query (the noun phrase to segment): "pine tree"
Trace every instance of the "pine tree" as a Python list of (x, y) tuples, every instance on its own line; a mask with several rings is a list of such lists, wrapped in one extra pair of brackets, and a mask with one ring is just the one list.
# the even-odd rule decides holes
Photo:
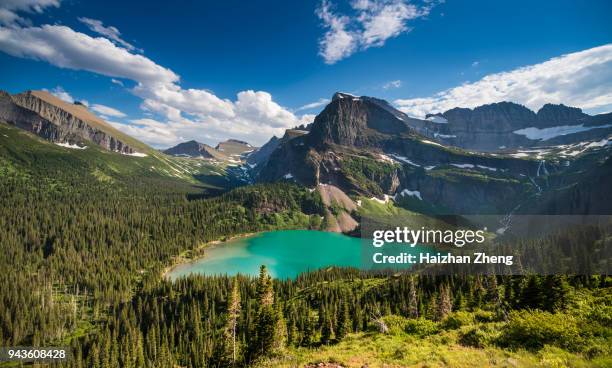
[(265, 265), (261, 265), (257, 288), (258, 300), (259, 306), (256, 324), (254, 354), (256, 356), (264, 356), (269, 354), (274, 350), (276, 337), (275, 330), (277, 326), (277, 313), (273, 306), (274, 300), (274, 294), (272, 286), (272, 281), (267, 272)]
[(408, 317), (411, 318), (418, 318), (419, 314), (418, 309), (418, 304), (416, 288), (414, 281), (415, 277), (411, 275), (409, 283), (408, 307)]
[(449, 314), (452, 310), (452, 303), (449, 288), (446, 286), (442, 286), (439, 292), (437, 305), (436, 312), (436, 320), (441, 320)]
[(500, 298), (496, 276), (492, 275), (487, 278), (487, 286), (486, 301), (495, 309), (499, 307), (501, 301)]
[(559, 275), (547, 275), (544, 281), (543, 290), (543, 308), (548, 311), (553, 313), (563, 309), (567, 306), (568, 299), (569, 287), (567, 283), (563, 277)]
[(345, 300), (341, 306), (338, 310), (339, 314), (337, 318), (338, 322), (338, 325), (336, 333), (336, 339), (339, 340), (343, 339), (349, 332), (350, 326), (350, 317), (349, 313), (348, 302), (345, 297)]
[(239, 286), (237, 278), (234, 280), (232, 290), (228, 300), (227, 319), (224, 334), (227, 341), (231, 341), (231, 345), (228, 347), (230, 351), (226, 351), (231, 358), (232, 365), (235, 365), (239, 351), (238, 346), (236, 341), (237, 337), (237, 331), (241, 310), (241, 302)]

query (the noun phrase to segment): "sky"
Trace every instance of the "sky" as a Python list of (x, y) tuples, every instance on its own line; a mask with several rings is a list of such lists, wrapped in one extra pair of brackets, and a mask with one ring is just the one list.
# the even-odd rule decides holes
[(42, 88), (68, 101), (80, 101), (117, 128), (160, 149), (191, 139), (211, 144), (233, 137), (261, 146), (273, 135), (281, 136), (285, 129), (311, 122), (336, 91), (383, 98), (410, 115), (418, 117), (459, 106), (469, 108), (505, 100), (520, 103), (536, 111), (546, 103), (561, 103), (582, 108), (589, 113), (612, 112), (612, 28), (608, 19), (612, 11), (611, 1), (395, 0), (233, 1), (158, 1), (0, 0), (0, 89), (13, 93)]

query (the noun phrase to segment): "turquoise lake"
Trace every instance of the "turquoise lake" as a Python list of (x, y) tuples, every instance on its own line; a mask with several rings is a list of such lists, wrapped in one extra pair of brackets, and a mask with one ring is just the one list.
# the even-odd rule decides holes
[(203, 257), (195, 261), (178, 265), (168, 273), (167, 277), (173, 280), (190, 274), (219, 275), (225, 274), (230, 275), (242, 274), (247, 275), (257, 275), (262, 264), (266, 265), (272, 277), (279, 278), (294, 278), (301, 273), (331, 266), (362, 268), (362, 239), (334, 233), (305, 230), (292, 230), (290, 231), (277, 231), (261, 233), (250, 237), (239, 238), (216, 245), (206, 250)]

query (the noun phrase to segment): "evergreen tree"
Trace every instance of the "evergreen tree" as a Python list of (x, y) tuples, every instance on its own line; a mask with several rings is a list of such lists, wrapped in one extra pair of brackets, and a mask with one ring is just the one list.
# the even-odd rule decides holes
[(452, 303), (449, 288), (445, 285), (441, 287), (438, 295), (438, 299), (436, 311), (436, 320), (441, 320), (447, 316), (452, 310)]
[(418, 306), (417, 293), (415, 283), (414, 281), (415, 277), (411, 275), (409, 283), (408, 300), (408, 317), (411, 318), (417, 318), (419, 317)]
[(339, 314), (337, 318), (338, 322), (338, 325), (336, 333), (336, 339), (339, 340), (343, 339), (349, 332), (351, 321), (350, 323), (350, 318), (348, 304), (346, 297), (344, 302), (342, 302), (341, 306), (338, 310)]
[(241, 300), (238, 279), (234, 279), (232, 290), (228, 301), (227, 312), (227, 319), (224, 334), (227, 341), (231, 342), (228, 347), (230, 351), (226, 351), (226, 356), (231, 356), (231, 364), (235, 366), (239, 352), (239, 348), (237, 342), (237, 331), (241, 310)]

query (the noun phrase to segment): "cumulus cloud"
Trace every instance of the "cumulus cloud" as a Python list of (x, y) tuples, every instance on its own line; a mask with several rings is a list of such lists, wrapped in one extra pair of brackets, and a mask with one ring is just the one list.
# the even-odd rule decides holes
[(612, 106), (612, 43), (601, 46), (560, 56), (538, 64), (522, 67), (506, 72), (491, 74), (473, 83), (468, 83), (442, 91), (430, 97), (407, 99), (399, 99), (393, 102), (403, 111), (411, 115), (421, 117), (429, 113), (442, 112), (458, 106), (472, 108), (480, 105), (503, 101), (510, 101), (522, 104), (534, 110), (547, 103), (561, 103), (590, 110), (596, 110)]
[(359, 50), (363, 50), (373, 47), (380, 47), (384, 45), (387, 39), (395, 37), (411, 29), (407, 26), (408, 21), (428, 15), (436, 2), (428, 1), (422, 6), (417, 6), (406, 0), (353, 0), (350, 4), (352, 11), (351, 16), (334, 13), (332, 9), (333, 5), (329, 0), (323, 0), (315, 12), (326, 30), (319, 42), (319, 53), (327, 64), (332, 64), (351, 55)]
[(121, 35), (120, 31), (116, 27), (110, 26), (104, 26), (102, 21), (85, 17), (79, 17), (78, 20), (84, 24), (92, 31), (106, 37), (107, 38), (122, 46), (131, 51), (135, 51), (142, 52), (142, 50), (138, 49), (120, 37)]
[[(43, 61), (62, 68), (88, 71), (110, 77), (113, 83), (119, 84), (117, 78), (135, 81), (136, 85), (131, 91), (143, 100), (140, 107), (145, 111), (155, 115), (156, 120), (132, 119), (129, 124), (113, 123), (119, 128), (151, 144), (174, 144), (184, 139), (200, 139), (210, 143), (231, 137), (249, 140), (255, 144), (262, 144), (273, 134), (282, 135), (284, 130), (305, 122), (304, 117), (299, 117), (276, 103), (268, 92), (260, 91), (243, 91), (238, 93), (235, 101), (218, 97), (211, 90), (181, 87), (179, 76), (171, 70), (159, 65), (143, 55), (129, 50), (128, 46), (114, 39), (105, 38), (113, 36), (108, 27), (98, 32), (107, 37), (91, 37), (63, 25), (47, 25), (37, 26), (14, 25), (10, 27), (0, 25), (0, 50), (13, 56)], [(122, 117), (107, 111), (99, 113), (107, 117)], [(116, 28), (114, 33), (117, 37), (121, 34)]]
[(326, 98), (320, 98), (319, 100), (311, 103), (306, 104), (300, 107), (295, 110), (296, 112), (298, 111), (314, 109), (327, 105), (330, 101), (330, 99)]
[(29, 25), (31, 21), (18, 15), (19, 12), (34, 13), (42, 13), (46, 8), (53, 7), (60, 7), (60, 0), (2, 0), (0, 3), (0, 25)]
[(66, 102), (70, 103), (74, 103), (74, 98), (66, 91), (60, 86), (58, 86), (49, 92), (51, 93), (51, 94), (57, 97)]
[(383, 84), (382, 88), (386, 90), (389, 89), (393, 89), (401, 87), (402, 83), (401, 80), (392, 80), (394, 81), (390, 81), (384, 84)]
[(107, 106), (99, 104), (93, 104), (90, 108), (94, 111), (106, 117), (116, 117), (121, 118), (126, 117), (126, 114), (114, 108)]

